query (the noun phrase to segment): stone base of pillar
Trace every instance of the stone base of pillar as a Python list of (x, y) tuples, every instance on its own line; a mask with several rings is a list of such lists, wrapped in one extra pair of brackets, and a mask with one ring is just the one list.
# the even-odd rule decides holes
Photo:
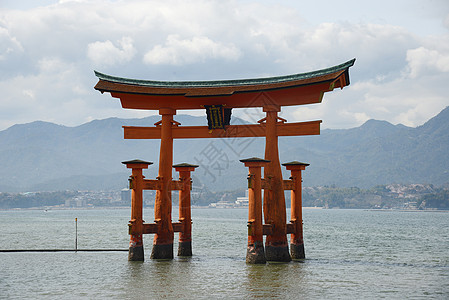
[(265, 248), (265, 253), (266, 259), (267, 261), (280, 262), (289, 262), (291, 261), (291, 257), (289, 251), (288, 246), (270, 246), (266, 245)]
[(153, 244), (152, 252), (150, 258), (153, 259), (173, 259), (174, 255), (173, 254), (173, 244)]
[(186, 241), (184, 242), (179, 242), (178, 249), (178, 256), (183, 256), (185, 257), (192, 256), (192, 242), (190, 241)]
[(290, 244), (291, 258), (294, 259), (305, 259), (305, 250), (303, 242), (302, 244)]
[(246, 258), (246, 262), (250, 264), (265, 264), (266, 262), (265, 252), (264, 249), (263, 242), (256, 242), (253, 244), (248, 245), (247, 250)]
[(138, 246), (136, 247), (131, 247), (129, 248), (128, 261), (144, 261), (144, 250), (143, 246)]
[(142, 234), (136, 234), (130, 236), (129, 250), (128, 259), (130, 261), (144, 261), (144, 254), (143, 241)]

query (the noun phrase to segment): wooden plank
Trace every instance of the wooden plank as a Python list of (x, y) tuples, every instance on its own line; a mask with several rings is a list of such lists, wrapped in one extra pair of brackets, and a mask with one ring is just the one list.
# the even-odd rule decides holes
[(295, 233), (295, 227), (294, 225), (296, 224), (291, 223), (287, 223), (286, 226), (286, 232), (287, 234), (291, 234)]
[[(143, 230), (142, 234), (156, 234), (158, 231), (158, 224), (156, 223), (144, 223), (143, 226)], [(172, 222), (172, 224), (174, 232), (183, 232), (184, 227), (182, 222)], [(134, 232), (134, 226), (130, 225), (129, 228), (129, 234), (133, 234)]]
[(171, 184), (171, 190), (183, 190), (184, 186), (183, 182), (181, 181), (172, 181)]
[(263, 235), (271, 235), (272, 233), (273, 229), (271, 224), (263, 224)]
[[(263, 235), (271, 235), (273, 229), (271, 224), (263, 224)], [(287, 223), (286, 226), (286, 234), (290, 234), (295, 233), (295, 227), (293, 223)]]
[(320, 125), (322, 121), (318, 120), (318, 121), (301, 122), (293, 123), (278, 123), (277, 128), (277, 132), (278, 136), (290, 136), (313, 135), (319, 135), (320, 133)]
[(291, 180), (283, 180), (283, 189), (286, 190), (294, 190), (295, 188), (295, 183)]
[[(265, 137), (265, 124), (249, 124), (247, 125), (229, 125), (226, 130), (214, 130), (210, 131), (207, 126), (180, 126), (172, 128), (172, 134), (174, 139), (205, 138), (224, 138), (247, 137)], [(320, 135), (320, 126), (321, 120), (316, 121), (289, 123), (279, 123), (277, 126), (277, 130), (278, 136), (290, 136), (313, 135)], [(161, 127), (144, 127), (124, 126), (124, 139), (161, 139)]]
[[(161, 180), (145, 179), (144, 178), (143, 185), (143, 190), (161, 190), (162, 186), (162, 184)], [(170, 186), (170, 190), (182, 190), (184, 187), (184, 185), (182, 181), (178, 180), (173, 180), (175, 181), (172, 181)]]
[(182, 222), (174, 222), (172, 223), (173, 229), (173, 231), (176, 232), (183, 232), (184, 228), (184, 226)]
[(153, 234), (157, 233), (158, 229), (158, 224), (156, 223), (144, 223), (143, 226), (143, 234)]
[(143, 182), (143, 190), (160, 190), (162, 182), (160, 180), (144, 179)]

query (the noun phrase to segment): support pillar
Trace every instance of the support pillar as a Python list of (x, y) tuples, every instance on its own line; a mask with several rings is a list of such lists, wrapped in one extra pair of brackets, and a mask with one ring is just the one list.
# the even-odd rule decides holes
[(290, 245), (290, 250), (292, 259), (305, 259), (305, 253), (303, 235), (302, 203), (302, 176), (301, 171), (305, 169), (310, 164), (303, 163), (296, 161), (291, 162), (282, 164), (286, 169), (291, 171), (291, 179), (294, 183), (294, 189), (291, 190), (291, 221), (290, 221), (293, 225), (295, 231), (291, 234)]
[(278, 145), (277, 124), (279, 119), (277, 115), (281, 107), (274, 105), (268, 105), (263, 107), (263, 111), (266, 112), (266, 136), (265, 159), (271, 162), (264, 167), (264, 176), (265, 180), (269, 180), (271, 185), (271, 189), (264, 189), (263, 212), (264, 210), (265, 223), (272, 225), (272, 233), (266, 237), (265, 252), (267, 261), (286, 262), (291, 261), (288, 246), (286, 224), (286, 209), (282, 173), (279, 158)]
[(130, 238), (128, 260), (131, 261), (144, 261), (143, 234), (143, 183), (144, 177), (141, 169), (146, 169), (153, 163), (140, 160), (133, 160), (122, 162), (128, 168), (132, 169), (132, 174), (130, 178), (131, 200), (131, 219), (129, 223), (129, 228)]
[(248, 196), (249, 200), (248, 221), (248, 242), (246, 258), (246, 262), (253, 264), (265, 264), (266, 260), (263, 242), (262, 204), (261, 181), (261, 167), (265, 165), (270, 161), (258, 158), (250, 158), (241, 160), (239, 160), (245, 164), (245, 167), (249, 167), (248, 184)]
[(192, 237), (191, 233), (192, 229), (191, 208), (191, 193), (190, 193), (192, 185), (191, 180), (191, 172), (195, 170), (199, 166), (185, 163), (174, 165), (173, 166), (178, 173), (179, 171), (179, 179), (182, 183), (182, 188), (179, 192), (179, 220), (182, 224), (182, 230), (179, 234), (178, 256), (192, 256)]
[(177, 112), (173, 109), (164, 109), (160, 109), (159, 113), (162, 117), (162, 121), (160, 122), (161, 130), (161, 139), (159, 163), (159, 173), (157, 179), (161, 181), (161, 188), (156, 192), (155, 207), (154, 211), (155, 215), (155, 222), (158, 227), (158, 232), (154, 235), (153, 246), (151, 257), (153, 259), (173, 259), (173, 245), (174, 233), (171, 218), (172, 207), (171, 190), (173, 155), (173, 138), (172, 134), (173, 116)]

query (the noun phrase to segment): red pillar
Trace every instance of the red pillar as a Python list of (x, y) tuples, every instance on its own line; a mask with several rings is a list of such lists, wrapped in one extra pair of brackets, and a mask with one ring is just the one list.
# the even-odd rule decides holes
[(263, 109), (266, 114), (266, 136), (265, 159), (271, 161), (264, 167), (264, 176), (265, 180), (269, 180), (271, 184), (271, 189), (264, 189), (263, 212), (264, 210), (265, 223), (272, 225), (272, 233), (266, 237), (265, 252), (267, 261), (289, 262), (291, 259), (288, 248), (286, 221), (286, 209), (282, 173), (279, 159), (277, 127), (276, 129), (278, 118), (277, 114), (280, 110), (280, 107), (275, 105), (266, 105)]
[(174, 234), (171, 217), (172, 208), (171, 193), (172, 170), (173, 158), (173, 138), (172, 134), (173, 116), (177, 112), (173, 109), (165, 109), (160, 109), (158, 114), (162, 115), (161, 130), (161, 139), (159, 163), (159, 173), (158, 178), (161, 182), (161, 189), (156, 191), (155, 208), (155, 221), (158, 225), (158, 232), (154, 235), (153, 246), (151, 257), (153, 259), (173, 259), (173, 244)]
[(266, 263), (265, 253), (263, 243), (263, 233), (262, 210), (261, 176), (261, 167), (270, 162), (259, 158), (250, 158), (241, 160), (239, 160), (245, 164), (245, 167), (249, 167), (248, 184), (248, 196), (249, 200), (248, 221), (248, 242), (246, 260), (247, 263), (258, 264), (262, 264)]
[(303, 237), (303, 230), (302, 207), (302, 176), (301, 171), (305, 169), (310, 164), (303, 163), (296, 161), (292, 162), (281, 164), (286, 167), (286, 169), (291, 171), (291, 179), (294, 183), (294, 188), (291, 192), (291, 222), (294, 226), (294, 233), (291, 234), (290, 249), (292, 259), (305, 259), (305, 253)]
[(192, 256), (192, 237), (191, 233), (192, 229), (191, 208), (191, 177), (190, 173), (195, 170), (198, 166), (185, 163), (174, 165), (173, 166), (178, 173), (179, 171), (179, 179), (182, 183), (182, 188), (179, 192), (179, 220), (182, 224), (182, 230), (179, 235), (178, 256)]
[(127, 168), (132, 168), (132, 175), (130, 179), (130, 189), (132, 190), (131, 199), (131, 219), (129, 223), (129, 227), (130, 239), (128, 261), (144, 261), (143, 235), (143, 183), (144, 177), (141, 170), (146, 168), (153, 163), (139, 160), (121, 162), (127, 166)]

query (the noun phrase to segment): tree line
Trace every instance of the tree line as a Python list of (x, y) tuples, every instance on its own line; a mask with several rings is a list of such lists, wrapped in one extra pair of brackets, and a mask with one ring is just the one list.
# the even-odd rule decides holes
[[(342, 208), (347, 209), (434, 209), (449, 210), (449, 188), (438, 188), (431, 185), (381, 185), (368, 189), (363, 189), (356, 187), (345, 188), (333, 186), (307, 187), (303, 188), (302, 201), (304, 207)], [(63, 206), (67, 200), (72, 200), (80, 196), (80, 191), (54, 191), (52, 192), (12, 193), (0, 193), (0, 209), (25, 208)], [(245, 195), (245, 190), (239, 190), (220, 192), (212, 192), (205, 189), (198, 192), (192, 193), (192, 205), (203, 206), (222, 200), (232, 202)], [(123, 201), (105, 201), (104, 197), (90, 197), (86, 203), (96, 207), (103, 206), (119, 205), (130, 206), (129, 200)], [(287, 208), (290, 202), (288, 190), (285, 194)], [(173, 204), (177, 204), (177, 196), (173, 196)]]
[(67, 199), (72, 199), (78, 195), (78, 191), (55, 191), (51, 192), (43, 192), (21, 193), (0, 193), (0, 209), (23, 208), (43, 207), (50, 206), (55, 206), (64, 204)]

